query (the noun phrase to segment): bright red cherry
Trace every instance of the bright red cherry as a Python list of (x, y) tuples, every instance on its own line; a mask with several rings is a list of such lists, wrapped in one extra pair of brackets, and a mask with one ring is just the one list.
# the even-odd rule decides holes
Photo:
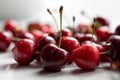
[(49, 33), (48, 35), (55, 39), (56, 42), (60, 41), (59, 40), (59, 34), (58, 36), (57, 32), (51, 32), (53, 33)]
[(91, 69), (89, 70), (94, 69), (98, 66), (100, 59), (100, 53), (96, 46), (88, 44), (86, 44), (74, 50), (72, 54), (72, 58), (76, 65), (81, 68), (86, 70), (87, 69)]
[(47, 45), (42, 49), (41, 54), (41, 58), (40, 56), (41, 62), (41, 64), (44, 70), (51, 72), (56, 72), (61, 71), (62, 67), (63, 69), (66, 64), (67, 64), (68, 60), (68, 52), (63, 49), (57, 47), (57, 46), (53, 44), (49, 44)]
[(107, 41), (112, 34), (113, 36), (113, 33), (111, 33), (108, 27), (99, 27), (95, 32), (96, 35), (98, 39), (98, 41)]
[(73, 50), (81, 46), (80, 45), (80, 44), (78, 40), (72, 37), (62, 37), (61, 44), (61, 48), (66, 49), (64, 50), (68, 51), (70, 58), (68, 62), (70, 65), (72, 62), (71, 57)]
[(13, 55), (15, 60), (20, 64), (23, 65), (28, 65), (32, 60), (33, 62), (34, 57), (33, 59), (35, 48), (35, 42), (33, 40), (27, 39), (22, 39), (17, 42), (12, 50)]
[(0, 32), (0, 51), (6, 51), (12, 41), (13, 36), (11, 32), (9, 31), (4, 31)]
[(92, 41), (96, 42), (97, 40), (96, 36), (91, 34), (83, 34), (77, 33), (73, 36), (79, 41), (80, 44), (85, 41), (89, 41), (87, 40)]

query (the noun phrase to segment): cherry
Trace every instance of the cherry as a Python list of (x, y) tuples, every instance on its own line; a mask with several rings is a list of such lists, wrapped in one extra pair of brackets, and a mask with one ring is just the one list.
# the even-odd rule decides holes
[(37, 22), (33, 22), (29, 24), (28, 27), (29, 32), (30, 31), (35, 30), (39, 30), (45, 33), (49, 33), (53, 32), (53, 31), (52, 27), (48, 24), (44, 24), (44, 25)]
[[(96, 29), (102, 26), (107, 26), (108, 28), (109, 24), (108, 20), (104, 19), (106, 18), (100, 17), (96, 17), (96, 19), (95, 17), (92, 25), (93, 29), (95, 26), (95, 30)], [(97, 25), (94, 25), (95, 24)]]
[(36, 42), (37, 46), (36, 50), (37, 54), (35, 54), (35, 58), (36, 58), (38, 62), (42, 62), (40, 60), (41, 52), (42, 48), (46, 46), (48, 44), (56, 44), (56, 42), (52, 37), (48, 36), (44, 35), (46, 36), (43, 36), (40, 38), (39, 39), (37, 43)]
[(6, 51), (12, 41), (12, 37), (13, 37), (12, 33), (9, 31), (4, 31), (0, 32), (0, 51), (2, 52)]
[[(101, 45), (102, 44), (98, 44), (94, 42), (89, 41), (85, 41), (81, 44), (83, 45), (88, 44), (96, 46), (98, 49), (100, 53), (101, 51), (100, 58), (102, 62), (108, 62), (109, 60), (109, 59), (106, 52), (109, 52), (110, 45), (106, 43)], [(106, 54), (105, 55), (105, 53), (106, 53)]]
[(92, 40), (96, 42), (97, 40), (95, 35), (89, 34), (83, 34), (77, 33), (73, 36), (79, 41), (80, 44), (85, 41), (89, 40), (92, 41)]
[(100, 60), (100, 53), (98, 49), (96, 49), (98, 48), (93, 45), (87, 44), (84, 45), (74, 50), (72, 54), (72, 58), (76, 65), (82, 69), (87, 70), (85, 69), (90, 70), (91, 70), (95, 69), (98, 65)]
[(43, 31), (37, 30), (33, 30), (30, 32), (34, 37), (36, 43), (37, 43), (39, 39), (43, 37), (43, 36), (47, 36), (48, 34), (41, 32)]
[(111, 43), (110, 54), (108, 54), (108, 55), (112, 62), (111, 63), (111, 68), (114, 69), (120, 69), (120, 53), (119, 55), (120, 51), (120, 48), (119, 50), (120, 46), (120, 36), (116, 35), (114, 35), (110, 37), (108, 41)]
[(4, 30), (7, 30), (12, 32), (15, 37), (22, 33), (24, 33), (24, 31), (20, 28), (15, 20), (10, 20), (6, 21), (6, 22), (4, 26)]
[(80, 47), (79, 41), (76, 39), (72, 37), (62, 37), (61, 44), (61, 48), (62, 48), (69, 52), (70, 60), (69, 58), (68, 64), (71, 64), (72, 62), (71, 57), (73, 50), (79, 47)]
[[(72, 36), (72, 31), (70, 29), (66, 28), (65, 28), (63, 29), (62, 30), (62, 36)], [(59, 33), (60, 33), (60, 32), (59, 31)]]
[(28, 32), (24, 32), (23, 34), (19, 34), (17, 37), (21, 39), (27, 38), (28, 39), (35, 40), (33, 35), (32, 34)]
[(110, 37), (108, 41), (111, 43), (111, 48), (110, 52), (112, 53), (109, 54), (110, 58), (114, 61), (119, 60), (120, 62), (120, 53), (119, 55), (120, 51), (120, 48), (119, 50), (120, 46), (120, 36), (116, 35), (114, 35)]
[(52, 37), (48, 36), (44, 36), (38, 40), (37, 45), (37, 51), (41, 51), (44, 46), (48, 44), (56, 44), (56, 42)]
[(68, 60), (68, 52), (62, 49), (57, 47), (57, 46), (53, 44), (49, 44), (47, 45), (42, 49), (40, 58), (43, 69), (50, 72), (58, 72), (59, 71), (67, 64)]
[(35, 46), (35, 42), (33, 40), (27, 39), (22, 39), (18, 41), (13, 48), (12, 51), (14, 59), (20, 64), (23, 65), (27, 65), (32, 61), (34, 60), (33, 55), (34, 57)]
[(112, 35), (114, 34), (110, 32), (108, 27), (99, 27), (95, 32), (96, 35), (98, 39), (98, 41), (107, 41), (111, 35)]
[(58, 42), (59, 38), (59, 34), (58, 36), (57, 32), (51, 32), (53, 33), (49, 33), (48, 35), (55, 39), (56, 42)]
[(118, 35), (120, 35), (120, 25), (118, 25), (115, 30), (115, 34)]

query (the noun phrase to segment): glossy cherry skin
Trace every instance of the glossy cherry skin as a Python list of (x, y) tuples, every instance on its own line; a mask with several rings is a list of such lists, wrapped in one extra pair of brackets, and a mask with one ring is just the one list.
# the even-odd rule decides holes
[(111, 47), (110, 54), (108, 54), (110, 58), (114, 61), (118, 61), (116, 60), (120, 61), (120, 36), (118, 35), (114, 35), (110, 37), (108, 41), (111, 43)]
[[(81, 44), (83, 45), (88, 44), (96, 46), (101, 53), (108, 51), (109, 51), (110, 45), (106, 43), (107, 44), (103, 44), (101, 45), (94, 42), (88, 41), (86, 41)], [(108, 55), (107, 57), (107, 53), (105, 54), (100, 54), (100, 58), (102, 62), (108, 62), (109, 60)]]
[(97, 40), (97, 39), (95, 35), (89, 34), (83, 34), (77, 33), (73, 36), (79, 41), (80, 45), (81, 43), (88, 40), (91, 41), (93, 40), (95, 43)]
[(87, 44), (84, 45), (74, 50), (72, 54), (72, 58), (76, 65), (82, 69), (87, 70), (91, 70), (95, 69), (98, 65), (100, 60), (100, 53), (98, 49), (96, 49), (98, 48), (93, 45)]
[(98, 41), (107, 41), (111, 35), (112, 35), (114, 34), (110, 32), (108, 27), (99, 27), (95, 32), (96, 35), (98, 39)]
[(68, 60), (68, 52), (63, 49), (57, 47), (57, 46), (53, 44), (49, 44), (45, 46), (42, 50), (41, 54), (41, 58), (39, 59), (41, 59), (41, 63), (44, 70), (51, 72), (56, 72), (61, 71), (62, 68), (67, 64)]
[(13, 36), (11, 32), (9, 31), (3, 31), (1, 32), (0, 33), (0, 52), (2, 52), (6, 51), (12, 41)]
[(66, 49), (64, 50), (68, 51), (69, 55), (69, 59), (68, 64), (71, 64), (72, 62), (72, 58), (71, 58), (73, 50), (81, 46), (80, 45), (80, 44), (78, 40), (72, 37), (62, 37), (61, 42), (61, 48)]
[(44, 36), (38, 40), (37, 45), (37, 51), (41, 51), (43, 47), (47, 45), (48, 44), (56, 44), (56, 42), (52, 37), (48, 36)]
[(33, 40), (27, 39), (21, 39), (20, 41), (16, 42), (16, 43), (12, 50), (13, 56), (14, 58), (17, 62), (18, 63), (22, 65), (27, 65), (34, 60), (33, 55), (34, 57), (35, 46), (35, 42)]

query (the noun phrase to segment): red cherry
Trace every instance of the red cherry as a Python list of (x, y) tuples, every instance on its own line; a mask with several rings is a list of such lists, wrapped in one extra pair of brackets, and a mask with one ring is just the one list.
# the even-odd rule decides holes
[[(95, 17), (92, 25), (93, 29), (95, 26), (95, 29), (100, 28), (98, 27), (104, 26), (108, 27), (109, 25), (108, 19), (107, 21), (105, 18), (101, 17), (96, 17), (96, 19)], [(96, 27), (95, 25), (94, 27), (94, 23), (97, 23)]]
[(24, 32), (19, 26), (15, 20), (8, 20), (5, 24), (4, 26), (4, 30), (11, 31), (15, 37), (22, 33), (24, 33)]
[(17, 42), (12, 50), (12, 51), (14, 58), (19, 64), (24, 65), (28, 65), (32, 60), (33, 62), (33, 58), (35, 49), (35, 42), (33, 40), (27, 39), (22, 39)]
[(69, 52), (69, 56), (70, 58), (68, 62), (68, 64), (71, 64), (72, 62), (71, 57), (73, 50), (79, 47), (80, 47), (79, 41), (76, 39), (72, 37), (62, 37), (61, 44), (61, 48), (62, 48)]
[(48, 35), (55, 39), (56, 43), (57, 42), (59, 41), (59, 37), (57, 33), (55, 32), (51, 32), (53, 33), (49, 33)]
[(96, 49), (98, 48), (93, 45), (86, 44), (74, 50), (72, 54), (72, 58), (76, 65), (81, 68), (86, 70), (87, 69), (94, 69), (98, 66), (100, 59), (100, 53), (98, 49)]
[(115, 30), (115, 34), (118, 35), (120, 35), (120, 25), (118, 25)]
[(40, 37), (37, 43), (36, 42), (37, 46), (36, 51), (37, 52), (39, 53), (35, 54), (35, 57), (39, 63), (40, 61), (41, 63), (40, 58), (41, 54), (40, 56), (42, 48), (46, 46), (48, 44), (56, 44), (56, 42), (52, 37), (48, 36), (43, 36), (41, 39)]
[(50, 34), (48, 33), (50, 33), (54, 32), (52, 28), (49, 24), (44, 24), (46, 25), (42, 25), (41, 30), (42, 32)]
[(73, 36), (79, 41), (80, 44), (85, 41), (87, 41), (87, 40), (96, 42), (97, 40), (96, 36), (91, 34), (83, 34), (77, 33)]
[(28, 39), (35, 40), (33, 35), (32, 34), (28, 32), (24, 32), (23, 34), (19, 34), (17, 37), (21, 39), (25, 39), (24, 38)]
[(67, 64), (68, 60), (68, 52), (62, 49), (57, 47), (57, 46), (53, 44), (49, 44), (45, 46), (42, 50), (41, 54), (41, 58), (39, 59), (41, 59), (41, 63), (44, 70), (51, 72), (58, 72), (59, 71)]
[(35, 42), (39, 42), (37, 41), (44, 36), (47, 36), (48, 34), (41, 32), (43, 31), (37, 30), (32, 30), (30, 33), (34, 36)]
[(3, 31), (1, 32), (0, 33), (0, 51), (6, 51), (12, 41), (12, 37), (13, 37), (12, 33), (9, 31)]
[(95, 32), (96, 35), (98, 39), (98, 41), (107, 41), (111, 35), (112, 35), (114, 34), (110, 32), (108, 27), (99, 27)]
[(72, 36), (72, 31), (70, 29), (66, 28), (65, 28), (63, 29), (62, 30), (62, 36)]
[(48, 36), (44, 36), (38, 40), (37, 45), (37, 51), (41, 51), (43, 47), (47, 45), (48, 44), (56, 44), (56, 42), (52, 37)]

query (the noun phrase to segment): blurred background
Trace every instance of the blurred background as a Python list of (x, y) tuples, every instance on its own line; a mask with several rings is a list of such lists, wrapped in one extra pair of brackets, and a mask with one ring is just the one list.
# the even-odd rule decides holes
[[(106, 18), (110, 21), (112, 27), (113, 27), (119, 24), (120, 18), (120, 12), (118, 8), (120, 7), (119, 2), (120, 4), (120, 1), (118, 0), (0, 0), (0, 20), (1, 22), (6, 20), (9, 19), (14, 19), (22, 21), (29, 21), (34, 20), (43, 22), (54, 23), (52, 18), (51, 17), (47, 12), (46, 10), (47, 8), (51, 9), (51, 10), (55, 16), (59, 23), (59, 17), (58, 10), (60, 5), (63, 5), (64, 7), (64, 20), (63, 25), (65, 25), (65, 26), (69, 24), (70, 26), (72, 23), (72, 16), (76, 16), (76, 24), (80, 22), (87, 22), (87, 23), (91, 22), (90, 18), (92, 18), (96, 16), (102, 16)], [(90, 17), (85, 17), (81, 15), (81, 11), (83, 11)]]

